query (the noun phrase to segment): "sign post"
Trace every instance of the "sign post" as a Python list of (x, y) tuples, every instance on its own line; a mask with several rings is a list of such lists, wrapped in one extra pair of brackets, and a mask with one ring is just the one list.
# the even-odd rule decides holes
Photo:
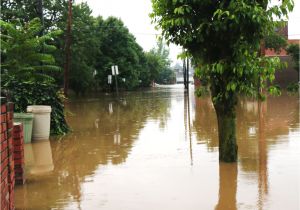
[(119, 66), (115, 65), (111, 67), (112, 71), (112, 75), (116, 76), (115, 77), (116, 88), (117, 96), (119, 96), (118, 88), (117, 77), (118, 73), (119, 75), (118, 67)]

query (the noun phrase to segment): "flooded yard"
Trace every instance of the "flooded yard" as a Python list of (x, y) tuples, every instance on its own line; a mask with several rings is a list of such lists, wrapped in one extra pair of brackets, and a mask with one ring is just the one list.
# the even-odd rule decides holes
[(279, 97), (268, 97), (266, 101), (260, 102), (251, 99), (241, 98), (237, 108), (237, 116), (238, 162), (234, 164), (218, 163), (218, 139), (216, 117), (210, 97), (196, 98), (191, 88), (189, 95), (185, 94), (181, 85), (180, 86), (160, 87), (141, 92), (131, 92), (120, 94), (120, 101), (110, 94), (93, 97), (70, 100), (67, 106), (68, 114), (67, 120), (73, 131), (66, 136), (53, 138), (48, 142), (42, 142), (25, 145), (27, 183), (23, 186), (16, 186), (15, 197), (17, 209), (74, 209), (91, 210), (95, 209), (116, 210), (184, 210), (208, 210), (212, 209), (223, 210), (246, 209), (277, 210), (300, 210), (300, 145), (299, 96), (283, 94)]

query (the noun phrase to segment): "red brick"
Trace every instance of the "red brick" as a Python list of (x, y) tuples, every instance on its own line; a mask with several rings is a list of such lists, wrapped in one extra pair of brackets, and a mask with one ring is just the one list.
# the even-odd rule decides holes
[(8, 156), (8, 149), (7, 148), (5, 149), (1, 152), (1, 162), (3, 162)]
[(6, 167), (1, 173), (1, 181), (3, 181), (6, 177), (7, 179), (8, 173), (8, 168)]
[(9, 141), (5, 140), (1, 142), (0, 147), (0, 151), (1, 153), (4, 149), (8, 148), (8, 142)]
[(1, 183), (0, 186), (1, 184), (0, 191), (3, 192), (4, 190), (6, 185), (8, 185), (8, 180), (6, 176), (3, 181), (0, 182)]
[(13, 121), (13, 112), (7, 112), (7, 121)]
[(14, 159), (14, 164), (15, 166), (24, 165), (25, 164), (24, 159), (25, 158), (20, 158), (22, 159)]
[(1, 132), (0, 136), (1, 134), (1, 142), (2, 142), (6, 140), (7, 140), (7, 133), (5, 132)]
[(13, 138), (11, 137), (9, 138), (8, 139), (8, 146), (9, 148), (13, 148), (14, 146), (13, 142)]
[(14, 183), (15, 179), (15, 174), (14, 173), (10, 173), (8, 177), (8, 183)]
[(24, 151), (24, 145), (18, 145), (20, 146), (15, 145), (14, 147), (14, 151)]
[(24, 151), (14, 151), (14, 158), (15, 160), (20, 159), (24, 159)]
[(13, 145), (16, 146), (24, 145), (24, 139), (22, 138), (18, 138), (20, 139), (14, 139), (13, 141)]
[(0, 120), (2, 120), (0, 122), (2, 123), (7, 122), (7, 116), (4, 112), (4, 114), (1, 114)]
[(9, 172), (12, 172), (14, 169), (15, 165), (15, 161), (13, 160), (9, 160)]
[(12, 121), (8, 121), (7, 124), (8, 129), (12, 129), (13, 127), (13, 121), (11, 120)]
[(11, 136), (12, 138), (12, 129), (7, 129), (7, 138), (8, 140)]
[(1, 113), (6, 113), (7, 111), (7, 109), (6, 104), (2, 104), (1, 107)]
[(1, 162), (1, 170), (0, 171), (2, 175), (2, 171), (8, 166), (8, 161), (9, 163), (8, 158), (5, 159), (5, 160)]
[(1, 121), (1, 133), (2, 133), (7, 131), (7, 127), (6, 123), (2, 123)]
[(23, 167), (15, 167), (15, 173), (17, 174), (24, 173), (24, 171), (25, 171)]
[(23, 136), (23, 132), (13, 132), (13, 138), (16, 139), (24, 137)]

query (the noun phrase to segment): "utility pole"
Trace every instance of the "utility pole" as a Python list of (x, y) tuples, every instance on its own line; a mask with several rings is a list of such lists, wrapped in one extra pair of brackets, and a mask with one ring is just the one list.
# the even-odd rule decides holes
[(36, 7), (37, 5), (37, 10), (38, 16), (40, 19), (42, 27), (42, 29), (40, 33), (41, 36), (44, 35), (44, 28), (45, 30), (44, 26), (44, 22), (43, 7), (43, 0), (37, 0), (36, 4), (37, 3)]
[(186, 89), (189, 90), (189, 60), (190, 59), (186, 58), (186, 81), (187, 85), (186, 83)]
[(186, 77), (186, 61), (184, 57), (183, 62), (183, 73), (184, 85), (184, 89), (187, 89), (186, 82), (187, 82)]
[(71, 48), (70, 50), (71, 44), (71, 33), (72, 15), (72, 0), (69, 0), (68, 5), (68, 12), (67, 27), (66, 36), (65, 53), (65, 57), (64, 74), (64, 93), (67, 97), (68, 93), (69, 79), (69, 74), (71, 59)]

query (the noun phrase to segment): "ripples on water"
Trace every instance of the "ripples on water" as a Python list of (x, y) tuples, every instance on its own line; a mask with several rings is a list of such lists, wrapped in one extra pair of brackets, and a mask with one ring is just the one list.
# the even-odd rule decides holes
[(195, 98), (192, 93), (188, 96), (184, 92), (182, 86), (155, 88), (147, 91), (124, 93), (119, 101), (112, 94), (71, 100), (67, 106), (68, 112), (68, 121), (74, 132), (63, 137), (54, 138), (49, 142), (27, 144), (25, 148), (27, 184), (16, 187), (16, 209), (126, 209), (130, 210), (151, 209), (216, 209), (220, 210), (243, 209), (299, 209), (299, 175), (300, 153), (299, 97), (285, 94), (279, 97), (270, 97), (264, 102), (241, 98), (237, 108), (237, 134), (239, 149), (239, 162), (232, 164), (219, 163), (216, 117), (210, 98)]

